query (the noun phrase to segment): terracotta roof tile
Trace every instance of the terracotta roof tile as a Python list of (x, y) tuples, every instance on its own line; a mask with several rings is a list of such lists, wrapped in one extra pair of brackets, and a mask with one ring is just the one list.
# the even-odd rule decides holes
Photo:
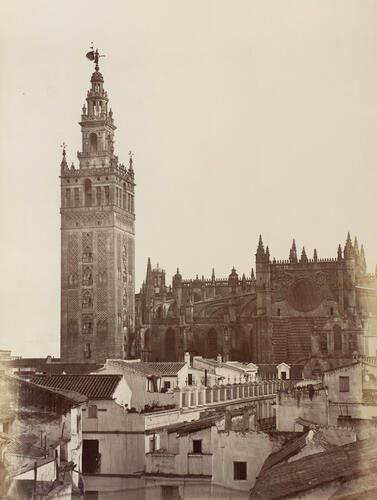
[(252, 491), (251, 498), (256, 499), (275, 499), (289, 497), (314, 488), (326, 483), (339, 480), (345, 480), (377, 471), (377, 444), (369, 440), (364, 440), (351, 443), (332, 450), (308, 456), (290, 463), (276, 465), (262, 473), (258, 478)]
[(40, 376), (36, 376), (31, 379), (31, 382), (41, 386), (67, 391), (73, 391), (83, 395), (90, 399), (113, 399), (113, 394), (123, 375), (42, 375)]
[(119, 366), (133, 369), (144, 374), (148, 376), (154, 375), (159, 376), (177, 376), (178, 372), (185, 366), (185, 362), (130, 362), (119, 360), (111, 360), (111, 363), (115, 363)]

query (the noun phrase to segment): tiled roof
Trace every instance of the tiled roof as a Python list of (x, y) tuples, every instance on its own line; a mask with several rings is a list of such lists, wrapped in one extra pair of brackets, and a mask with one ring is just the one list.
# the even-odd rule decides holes
[[(154, 375), (159, 376), (177, 376), (178, 372), (185, 366), (185, 362), (129, 362), (120, 360), (116, 360), (116, 364), (121, 367), (131, 368), (148, 376)], [(110, 363), (114, 363), (113, 359)]]
[(304, 448), (306, 444), (306, 439), (308, 432), (296, 438), (291, 440), (287, 443), (278, 451), (268, 456), (263, 465), (260, 474), (264, 473), (264, 472), (272, 467), (294, 455)]
[(200, 419), (195, 421), (183, 423), (175, 424), (167, 427), (168, 433), (172, 433), (176, 432), (180, 435), (188, 433), (196, 432), (203, 429), (209, 428), (215, 425), (217, 421), (221, 420), (225, 416), (217, 414), (215, 415)]
[(268, 469), (258, 477), (251, 495), (251, 499), (276, 499), (289, 497), (334, 481), (346, 480), (377, 471), (377, 444), (370, 440), (355, 442), (327, 451), (302, 458), (293, 462), (274, 466)]
[[(88, 399), (82, 394), (72, 390), (65, 390), (58, 388), (36, 383), (34, 379), (41, 377), (33, 377), (33, 381), (24, 379), (13, 375), (3, 375), (1, 376), (11, 384), (15, 385), (20, 385), (29, 387), (38, 391), (46, 392), (54, 395), (58, 397), (63, 398), (70, 401), (71, 407), (73, 402), (79, 404), (84, 402)], [(9, 390), (12, 390), (12, 385), (11, 385)]]
[(93, 363), (69, 363), (53, 362), (51, 363), (45, 363), (37, 367), (39, 372), (40, 371), (47, 374), (63, 374), (63, 372), (67, 374), (88, 374), (93, 372), (97, 370), (103, 366), (103, 364)]
[(82, 394), (90, 399), (112, 399), (114, 392), (122, 377), (121, 375), (42, 375), (40, 376), (36, 376), (31, 379), (31, 382), (46, 387), (67, 391), (73, 391)]

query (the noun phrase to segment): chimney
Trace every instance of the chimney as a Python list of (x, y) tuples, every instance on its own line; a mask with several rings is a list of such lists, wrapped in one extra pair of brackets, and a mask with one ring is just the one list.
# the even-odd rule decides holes
[(190, 366), (190, 354), (189, 352), (185, 352), (184, 359), (185, 363), (189, 366)]
[(222, 363), (222, 356), (223, 355), (219, 354), (217, 356), (217, 363), (220, 364)]

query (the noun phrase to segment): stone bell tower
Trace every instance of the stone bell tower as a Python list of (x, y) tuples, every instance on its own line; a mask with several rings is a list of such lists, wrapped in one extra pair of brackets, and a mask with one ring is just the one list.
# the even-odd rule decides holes
[(134, 175), (132, 153), (127, 167), (120, 163), (114, 153), (114, 133), (116, 129), (112, 111), (108, 106), (108, 96), (104, 88), (104, 80), (98, 65), (99, 53), (93, 50), (86, 55), (95, 63), (95, 70), (91, 78), (91, 84), (81, 116), (82, 151), (78, 152), (79, 168), (68, 167), (64, 145), (60, 176), (61, 182), (61, 356), (64, 361), (75, 362), (103, 362), (108, 358), (123, 358), (129, 355), (135, 327), (135, 283), (134, 226), (135, 222), (134, 199)]

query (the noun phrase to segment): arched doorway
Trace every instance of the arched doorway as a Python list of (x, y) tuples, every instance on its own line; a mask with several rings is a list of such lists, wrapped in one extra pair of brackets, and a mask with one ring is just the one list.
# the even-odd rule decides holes
[(176, 336), (175, 331), (171, 328), (170, 328), (166, 331), (165, 336), (165, 360), (168, 361), (177, 361), (176, 350)]
[(211, 329), (210, 329), (207, 335), (206, 357), (216, 359), (219, 352), (218, 346), (217, 331), (213, 328)]

